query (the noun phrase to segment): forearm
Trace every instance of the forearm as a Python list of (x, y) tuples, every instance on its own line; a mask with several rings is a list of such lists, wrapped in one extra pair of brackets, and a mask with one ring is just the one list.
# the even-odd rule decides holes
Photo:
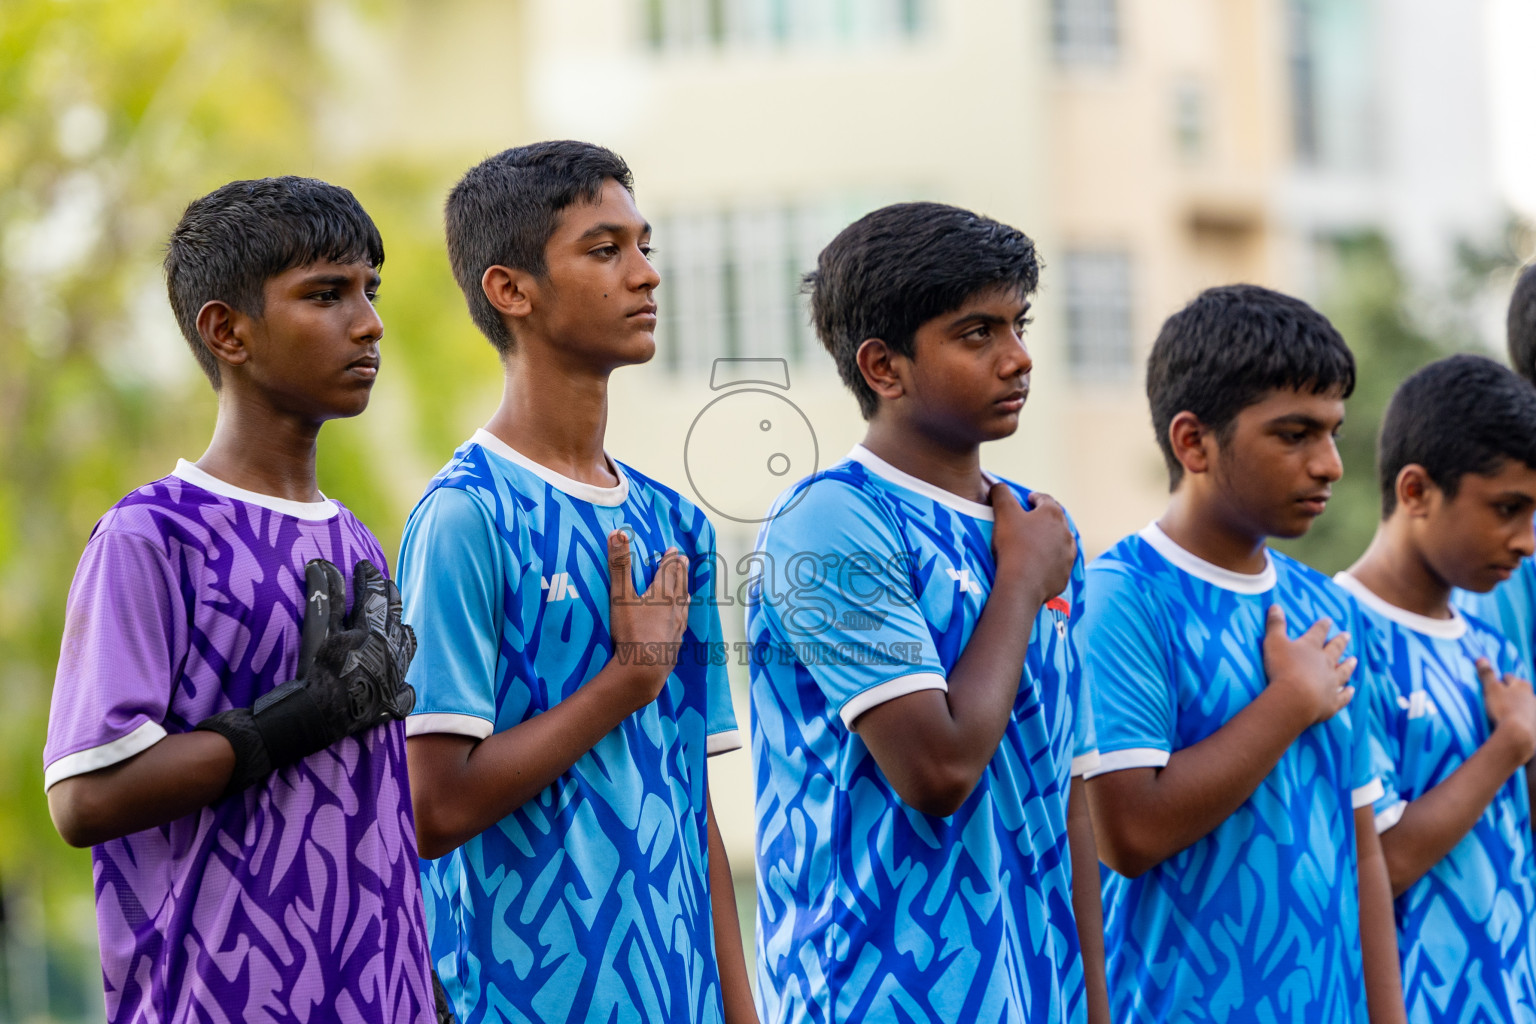
[(406, 745), (420, 855), (427, 858), (441, 857), (537, 797), (636, 709), (632, 688), (626, 688), (621, 677), (628, 669), (614, 661), (555, 707), (479, 741), (455, 734), (425, 734), (412, 737)]
[(1288, 705), (1267, 689), (1217, 731), (1197, 743), (1173, 753), (1163, 768), (1117, 771), (1093, 779), (1089, 787), (1101, 851), (1110, 867), (1129, 875), (1139, 875), (1210, 834), (1249, 798), (1308, 724)]
[(1385, 863), (1375, 830), (1371, 807), (1355, 809), (1354, 815), (1357, 846), (1358, 882), (1362, 952), (1369, 1013), (1371, 1024), (1402, 1024), (1406, 1022), (1393, 903)]
[(1398, 822), (1380, 836), (1380, 844), (1392, 895), (1401, 895), (1450, 852), (1466, 836), (1511, 775), (1521, 767), (1516, 750), (1496, 728), (1492, 736), (1447, 778), (1407, 806)]
[(938, 722), (930, 741), (939, 756), (961, 768), (973, 788), (997, 749), (1012, 713), (1035, 620), (1043, 601), (1021, 582), (998, 580), (961, 655), (947, 677), (949, 720)]
[(757, 1024), (758, 1019), (751, 991), (744, 950), (740, 938), (741, 932), (733, 878), (724, 844), (719, 832), (710, 797), (706, 796), (706, 808), (708, 819), (708, 869), (712, 917), (717, 960), (726, 1024)]
[(221, 797), (235, 767), (235, 753), (227, 740), (212, 732), (196, 731), (167, 736), (132, 758), (100, 770), (62, 780), (49, 789), (47, 795), (51, 817), (62, 837), (72, 846), (87, 847), (169, 823), (201, 810)]
[(1083, 963), (1089, 1024), (1110, 1024), (1105, 970), (1103, 924), (1098, 853), (1083, 780), (1075, 777), (1071, 783), (1068, 808), (1068, 836), (1073, 874), (1072, 902)]

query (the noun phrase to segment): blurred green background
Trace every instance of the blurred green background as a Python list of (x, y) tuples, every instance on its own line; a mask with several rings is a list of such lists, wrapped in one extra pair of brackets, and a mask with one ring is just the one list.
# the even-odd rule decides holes
[[(97, 1020), (101, 1002), (88, 852), (66, 848), (50, 825), (43, 790), (41, 753), (67, 590), (76, 560), (97, 517), (124, 493), (203, 451), (216, 403), (180, 339), (165, 303), (159, 261), (165, 237), (188, 200), (234, 178), (293, 173), (319, 176), (350, 187), (378, 222), (387, 246), (380, 309), (387, 326), (385, 370), (367, 416), (326, 427), (321, 448), (321, 488), (347, 502), (394, 553), (405, 516), (427, 476), (493, 405), (500, 380), (494, 355), (466, 318), (442, 251), (439, 210), (447, 188), (467, 164), (492, 149), (538, 137), (515, 110), (487, 144), (340, 146), (337, 96), (358, 97), (358, 62), (367, 63), (368, 26), (452, 20), (471, 33), (483, 4), (423, 5), (402, 0), (315, 4), (293, 0), (0, 0), (0, 541), (0, 1021)], [(1377, 507), (1370, 469), (1376, 422), (1393, 387), (1408, 372), (1443, 353), (1495, 345), (1489, 310), (1506, 293), (1511, 270), (1531, 254), (1531, 233), (1516, 217), (1504, 226), (1460, 239), (1430, 297), (1400, 267), (1388, 232), (1365, 226), (1314, 239), (1321, 256), (1309, 296), (1334, 318), (1359, 357), (1360, 381), (1342, 443), (1348, 474), (1330, 511), (1308, 538), (1286, 547), (1329, 572), (1347, 565), (1369, 540)], [(652, 59), (679, 2), (634, 4), (630, 19)], [(507, 41), (505, 61), (528, 61), (546, 4), (505, 4), (526, 38)], [(698, 46), (721, 45), (731, 5), (699, 4)], [(899, 4), (899, 32), (920, 34), (953, 4)], [(1068, 5), (1039, 3), (1041, 53)], [(1144, 351), (1157, 322), (1136, 313), (1134, 352)], [(624, 67), (584, 70), (617, 78), (604, 87), (622, 92)], [(568, 84), (570, 78), (546, 73), (528, 93)], [(601, 86), (563, 101), (602, 105)], [(737, 874), (750, 886), (750, 855), (735, 854)], [(1071, 309), (1054, 316), (1063, 337), (1070, 335)], [(1286, 41), (1276, 37), (1276, 66), (1287, 60)], [(697, 47), (675, 59), (701, 60)], [(922, 173), (902, 187), (920, 191)]]

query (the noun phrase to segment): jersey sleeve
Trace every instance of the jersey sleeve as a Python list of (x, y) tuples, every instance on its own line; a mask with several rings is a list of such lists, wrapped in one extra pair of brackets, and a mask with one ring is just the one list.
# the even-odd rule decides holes
[(734, 710), (717, 593), (718, 555), (713, 528), (706, 521), (701, 536), (701, 549), (693, 561), (692, 601), (687, 628), (689, 638), (696, 644), (705, 677), (707, 754), (711, 756), (740, 748), (742, 742)]
[(861, 714), (890, 700), (927, 689), (947, 691), (947, 681), (930, 628), (920, 612), (914, 575), (921, 569), (907, 550), (893, 516), (874, 497), (842, 481), (822, 477), (797, 494), (797, 499), (779, 510), (763, 532), (760, 555), (764, 572), (759, 598), (779, 649), (755, 652), (753, 656), (800, 664), (846, 727), (852, 729)]
[(1074, 736), (1071, 772), (1073, 776), (1085, 776), (1095, 771), (1100, 764), (1091, 694), (1086, 679), (1083, 644), (1084, 634), (1083, 624), (1086, 575), (1081, 538), (1073, 530), (1078, 549), (1069, 585), (1068, 631), (1070, 642), (1067, 647), (1068, 661), (1068, 692), (1073, 703), (1074, 716), (1073, 720)]
[(67, 599), (65, 625), (50, 712), (45, 752), (45, 787), (124, 761), (152, 746), (167, 734), (164, 726), (179, 666), (187, 650), (187, 609), (169, 558), (159, 544), (135, 533), (103, 528), (90, 540), (79, 563)]
[(405, 529), (397, 572), (404, 608), (403, 617), (416, 633), (418, 649), (406, 677), (417, 693), (415, 708), (406, 721), (407, 735), (450, 733), (484, 739), (493, 733), (496, 716), (495, 687), (502, 621), (502, 546), (488, 510), (471, 493), (456, 487), (439, 487), (427, 494), (412, 513)]
[(1163, 633), (1142, 587), (1120, 567), (1097, 563), (1087, 570), (1083, 618), (1078, 628), (1085, 689), (1092, 702), (1092, 716), (1099, 762), (1087, 777), (1124, 769), (1166, 766), (1175, 745), (1176, 697), (1164, 650)]

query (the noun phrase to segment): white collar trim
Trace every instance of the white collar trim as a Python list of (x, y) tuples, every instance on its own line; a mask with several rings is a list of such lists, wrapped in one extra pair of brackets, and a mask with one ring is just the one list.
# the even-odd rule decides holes
[(1273, 589), (1276, 584), (1277, 576), (1271, 554), (1266, 548), (1264, 569), (1256, 574), (1238, 573), (1202, 559), (1175, 543), (1155, 521), (1139, 532), (1139, 536), (1175, 567), (1212, 585), (1238, 594), (1260, 594)]
[(475, 431), (471, 441), (494, 454), (523, 468), (557, 489), (573, 497), (596, 505), (613, 507), (622, 505), (628, 497), (629, 479), (614, 459), (605, 452), (604, 457), (620, 482), (614, 487), (601, 487), (567, 477), (527, 457), (484, 428)]
[[(873, 453), (861, 444), (856, 444), (849, 454), (848, 459), (859, 463), (876, 475), (897, 486), (917, 493), (973, 518), (991, 521), (995, 518), (991, 505), (974, 502), (899, 470)], [(996, 478), (983, 470), (983, 478), (989, 483), (996, 483)]]
[(1411, 630), (1434, 637), (1453, 640), (1461, 638), (1467, 632), (1467, 622), (1453, 604), (1450, 609), (1453, 617), (1446, 619), (1431, 618), (1393, 605), (1369, 589), (1358, 579), (1344, 570), (1333, 576), (1334, 581), (1353, 595), (1364, 605), (1386, 618)]
[(301, 502), (243, 489), (211, 475), (184, 459), (179, 459), (172, 475), (183, 481), (220, 496), (255, 505), (282, 514), (306, 521), (323, 521), (331, 519), (340, 513), (335, 502), (325, 498), (317, 502)]

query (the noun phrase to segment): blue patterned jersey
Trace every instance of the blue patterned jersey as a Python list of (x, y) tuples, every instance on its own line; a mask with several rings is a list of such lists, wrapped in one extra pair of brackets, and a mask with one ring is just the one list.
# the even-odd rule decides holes
[[(1413, 1024), (1474, 1024), (1485, 1021), (1531, 1024), (1536, 1021), (1536, 879), (1526, 772), (1517, 770), (1504, 785), (1470, 831), (1453, 849), (1395, 901), (1405, 1000)], [(1485, 656), (1501, 674), (1515, 671), (1520, 657), (1512, 645), (1483, 621), (1461, 614), (1450, 620), (1430, 619), (1390, 605), (1347, 574), (1335, 578), (1354, 594), (1385, 635), (1389, 669), (1367, 696), (1372, 738), (1382, 753), (1384, 793), (1376, 803), (1376, 825), (1382, 833), (1395, 826), (1408, 805), (1445, 780), (1486, 741), (1491, 733), (1475, 661)]]
[(527, 459), (488, 432), (479, 431), (434, 479), (406, 525), (399, 571), (407, 618), (420, 643), (408, 677), (419, 695), (407, 733), (454, 733), (481, 739), (514, 726), (562, 702), (616, 656), (609, 632), (608, 533), (622, 527), (632, 532), (636, 592), (648, 587), (661, 553), (674, 546), (690, 558), (694, 602), (675, 670), (657, 699), (622, 722), (540, 795), (445, 857), (421, 863), (432, 959), (463, 1024), (491, 1021), (583, 1022), (588, 1021), (707, 1022), (722, 1019), (708, 887), (705, 757), (737, 745), (715, 601), (713, 530), (703, 515), (677, 494), (616, 463), (621, 484), (605, 489), (570, 480)]
[(908, 476), (859, 446), (849, 458), (781, 495), (759, 537), (760, 579), (749, 595), (748, 636), (752, 644), (752, 745), (757, 787), (758, 983), (760, 1012), (765, 1022), (1065, 1022), (1085, 1020), (1084, 981), (1072, 906), (1066, 819), (1070, 774), (1093, 763), (1091, 719), (1068, 629), (1079, 613), (1084, 570), (1079, 556), (1068, 590), (1043, 607), (1034, 624), (1011, 721), (973, 793), (952, 817), (934, 818), (902, 803), (853, 727), (860, 714), (884, 702), (925, 689), (943, 690), (985, 604), (994, 578), (990, 509)]
[[(1352, 707), (1302, 732), (1251, 796), (1213, 832), (1134, 879), (1103, 869), (1106, 959), (1113, 1019), (1122, 1024), (1161, 1022), (1365, 1022), (1354, 808), (1370, 805), (1379, 793), (1365, 728), (1352, 728)], [(1357, 687), (1380, 666), (1379, 644), (1354, 600), (1328, 578), (1274, 551), (1262, 574), (1237, 574), (1203, 561), (1172, 542), (1155, 524), (1113, 546), (1089, 567), (1082, 639), (1088, 690), (1092, 693), (1101, 761), (1094, 773), (1166, 765), (1172, 754), (1211, 736), (1267, 686), (1261, 648), (1269, 605), (1281, 605), (1293, 637), (1324, 616), (1351, 634), (1350, 652), (1361, 657), (1354, 677)]]
[(1494, 627), (1514, 645), (1520, 660), (1519, 674), (1530, 680), (1536, 668), (1536, 559), (1528, 558), (1522, 560), (1512, 576), (1487, 593), (1482, 594), (1458, 590), (1453, 593), (1453, 604)]

